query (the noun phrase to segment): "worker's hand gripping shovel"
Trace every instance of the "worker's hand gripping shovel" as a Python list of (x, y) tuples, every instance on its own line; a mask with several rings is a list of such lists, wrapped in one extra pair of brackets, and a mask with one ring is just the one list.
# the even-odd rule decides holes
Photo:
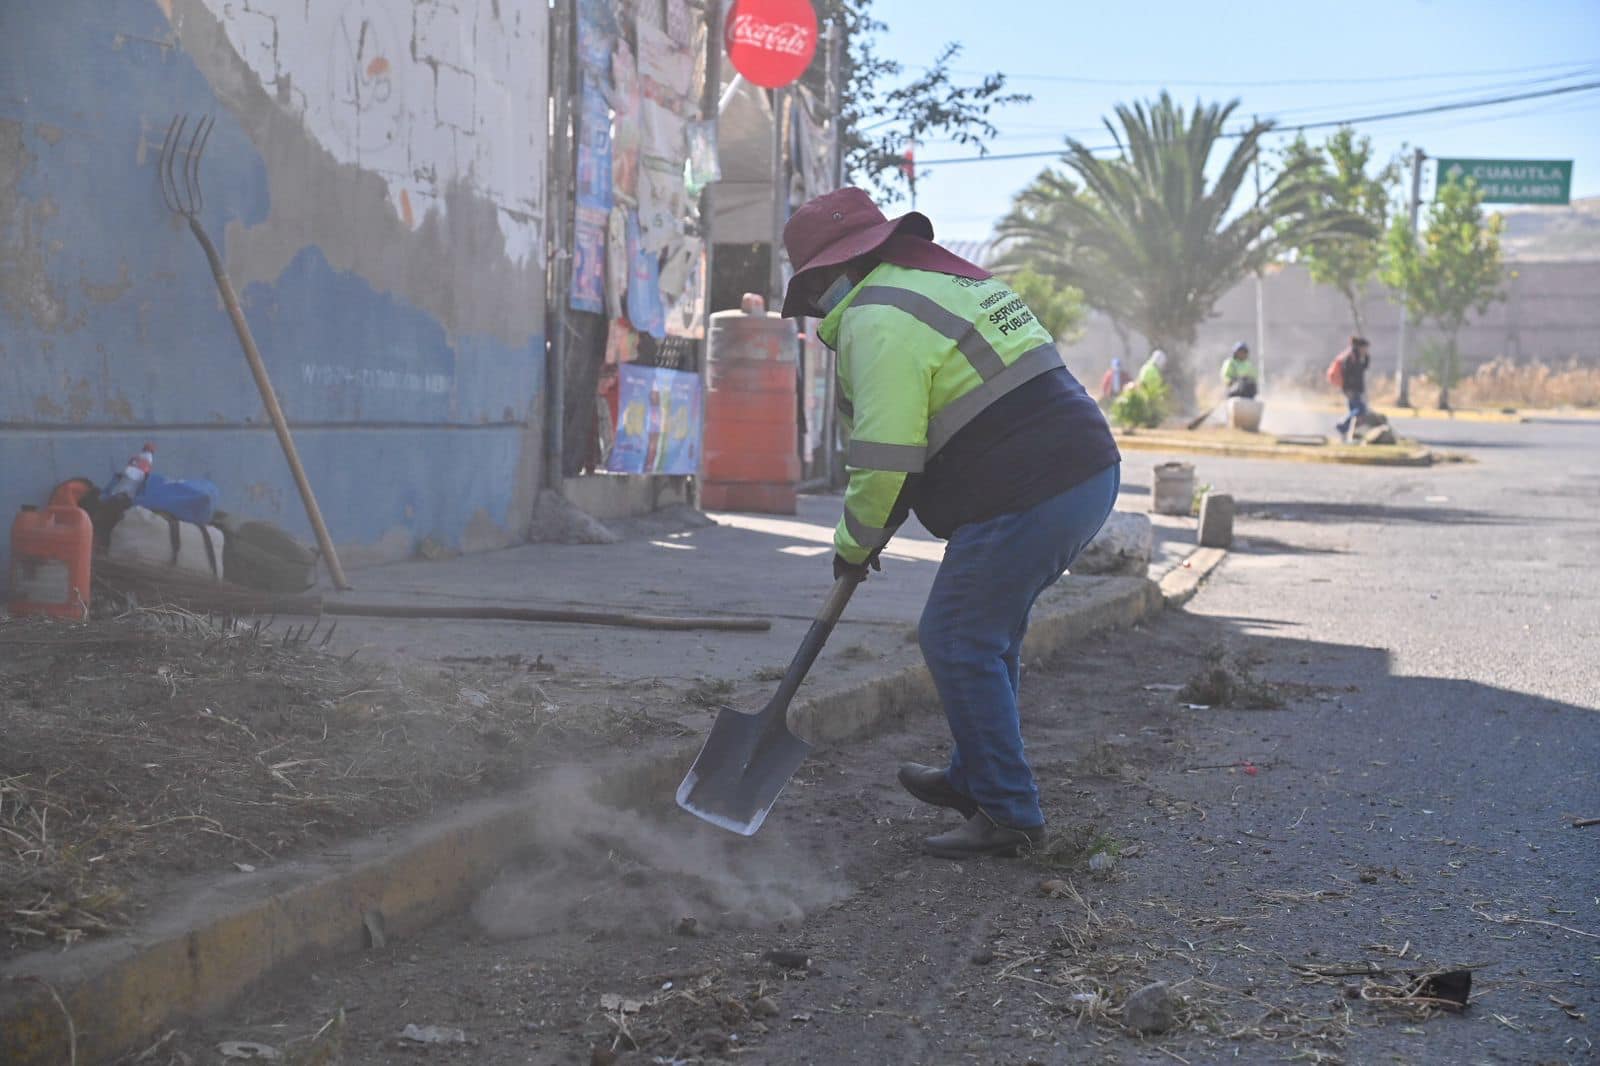
[(848, 573), (838, 579), (789, 666), (775, 695), (761, 712), (752, 715), (722, 708), (697, 758), (676, 793), (679, 806), (703, 820), (745, 836), (755, 834), (787, 782), (812, 747), (788, 730), (786, 717), (789, 704), (834, 627), (862, 576)]

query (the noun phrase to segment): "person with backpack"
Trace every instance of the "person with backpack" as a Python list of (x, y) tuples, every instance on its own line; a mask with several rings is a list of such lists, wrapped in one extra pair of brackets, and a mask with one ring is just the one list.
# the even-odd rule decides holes
[(1342, 391), (1347, 403), (1347, 416), (1335, 425), (1342, 440), (1346, 439), (1369, 410), (1366, 400), (1365, 376), (1370, 363), (1370, 351), (1368, 341), (1363, 337), (1351, 335), (1348, 347), (1335, 358), (1328, 368), (1327, 375), (1329, 382)]
[(1100, 385), (1100, 398), (1102, 407), (1107, 409), (1129, 383), (1130, 379), (1124, 370), (1120, 358), (1113, 357), (1110, 366), (1102, 378)]

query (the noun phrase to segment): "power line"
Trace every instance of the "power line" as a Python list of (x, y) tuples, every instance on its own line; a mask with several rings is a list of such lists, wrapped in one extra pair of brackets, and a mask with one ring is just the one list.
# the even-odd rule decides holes
[[(1092, 85), (1119, 86), (1159, 85), (1216, 88), (1242, 88), (1388, 83), (1540, 72), (1593, 65), (1594, 60), (1574, 60), (1569, 62), (1522, 67), (1406, 75), (1257, 80), (1176, 80), (1159, 77), (1142, 79), (1085, 77), (1081, 76), (1027, 73), (1005, 75), (1007, 81), (1034, 81)], [(952, 68), (949, 72), (966, 76), (984, 76), (994, 72)], [(932, 69), (913, 65), (913, 69)]]
[[(1357, 125), (1496, 105), (1506, 103), (1600, 89), (1600, 80), (1480, 100), (1464, 101), (1347, 118), (1273, 127), (1273, 133), (1292, 133), (1325, 128)], [(922, 161), (920, 165), (927, 166), (972, 162), (1058, 157), (1064, 155), (1064, 149), (1049, 151), (966, 156)], [(1118, 151), (1121, 146), (1114, 144), (1090, 147), (1089, 152)], [(1244, 131), (1222, 133), (1222, 137), (1237, 138), (1245, 136)]]
[[(1276, 110), (1273, 114), (1279, 120), (1292, 116), (1306, 116), (1310, 122), (1319, 114), (1344, 112), (1357, 107), (1387, 107), (1420, 101), (1422, 106), (1459, 102), (1463, 94), (1496, 93), (1527, 88), (1576, 77), (1600, 74), (1600, 67), (1567, 74), (1504, 82), (1482, 84), (1381, 98), (1318, 104)], [(1065, 137), (1081, 137), (1105, 132), (1104, 124), (1091, 127), (1063, 128), (1058, 125), (1007, 122), (1004, 132), (988, 139), (988, 143), (1049, 140)], [(956, 138), (929, 138), (919, 143), (928, 146), (961, 144)], [(1479, 98), (1474, 95), (1467, 98), (1473, 100)]]

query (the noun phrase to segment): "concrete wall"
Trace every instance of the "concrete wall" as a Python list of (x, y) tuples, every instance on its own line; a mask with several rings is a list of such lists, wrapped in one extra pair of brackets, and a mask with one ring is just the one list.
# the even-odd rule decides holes
[(471, 551), (521, 539), (538, 485), (542, 415), (547, 6), (538, 0), (61, 0), (55, 3), (0, 3), (0, 514), (5, 520), (69, 475), (106, 479), (146, 438), (156, 442), (159, 472), (215, 480), (228, 510), (273, 520), (310, 541), (310, 528), (198, 243), (163, 204), (157, 177), (161, 140), (174, 113), (213, 114), (217, 123), (203, 162), (204, 226), (220, 249), (285, 410), (334, 539), (354, 561), (407, 555), (423, 536)]
[[(1600, 365), (1600, 261), (1512, 262), (1507, 267), (1506, 300), (1470, 322), (1459, 337), (1467, 368), (1502, 355), (1520, 361), (1564, 362), (1574, 357), (1589, 365)], [(1267, 277), (1264, 284), (1266, 374), (1286, 373), (1293, 379), (1317, 380), (1329, 361), (1344, 345), (1353, 327), (1347, 304), (1334, 290), (1314, 284), (1303, 266), (1289, 264)], [(1231, 290), (1218, 305), (1216, 315), (1201, 328), (1196, 353), (1204, 373), (1214, 373), (1236, 341), (1256, 345), (1254, 281), (1247, 281)], [(1374, 367), (1384, 373), (1393, 373), (1399, 323), (1398, 309), (1381, 286), (1373, 286), (1363, 303), (1367, 334), (1373, 345)], [(1122, 343), (1104, 316), (1092, 316), (1083, 339), (1066, 350), (1069, 366), (1094, 386), (1112, 357), (1123, 355)], [(1134, 371), (1149, 352), (1143, 338), (1132, 336)], [(1407, 357), (1414, 369), (1419, 340), (1414, 329)], [(1422, 344), (1438, 338), (1431, 326), (1419, 337)]]

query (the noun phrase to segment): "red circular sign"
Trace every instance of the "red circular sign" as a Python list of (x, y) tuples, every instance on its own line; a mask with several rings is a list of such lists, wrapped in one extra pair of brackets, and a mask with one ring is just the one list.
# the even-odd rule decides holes
[(818, 23), (811, 0), (734, 0), (725, 25), (725, 46), (734, 68), (749, 81), (764, 88), (779, 88), (794, 83), (807, 68), (816, 50)]

